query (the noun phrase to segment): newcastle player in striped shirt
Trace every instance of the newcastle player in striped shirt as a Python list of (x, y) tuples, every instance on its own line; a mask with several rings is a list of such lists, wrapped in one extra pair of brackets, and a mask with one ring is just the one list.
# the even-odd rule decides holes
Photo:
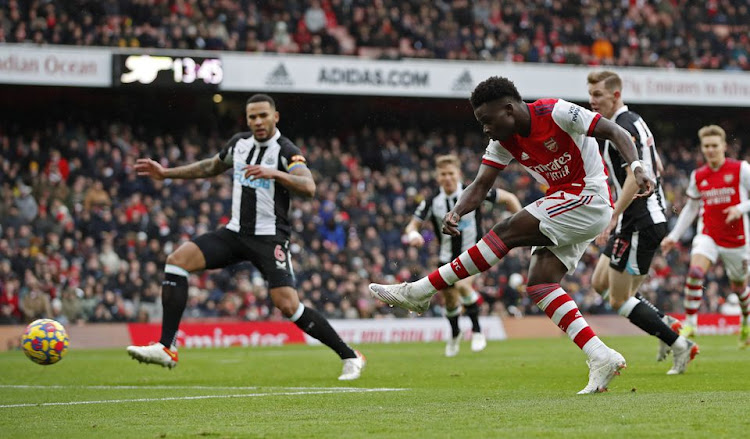
[[(458, 237), (439, 233), (442, 219), (455, 205), (463, 190), (459, 158), (454, 155), (442, 155), (435, 159), (437, 181), (440, 188), (419, 204), (412, 219), (405, 229), (405, 240), (410, 246), (421, 247), (425, 242), (419, 230), (424, 222), (429, 219), (439, 237), (440, 246), (439, 259), (442, 264), (449, 262), (474, 245), (482, 237), (481, 222), (481, 209), (468, 213), (462, 218), (460, 226), (461, 233)], [(463, 307), (472, 324), (471, 350), (476, 353), (486, 348), (486, 340), (481, 331), (478, 315), (480, 294), (473, 289), (471, 278), (467, 278), (442, 291), (445, 301), (445, 314), (451, 326), (452, 335), (446, 343), (445, 354), (449, 358), (458, 354), (463, 333), (459, 328), (458, 319)], [(495, 203), (504, 204), (512, 214), (522, 209), (521, 204), (516, 196), (502, 189), (490, 189), (485, 200)]]
[(653, 258), (667, 232), (665, 211), (666, 201), (659, 180), (661, 162), (656, 149), (653, 135), (643, 119), (625, 105), (622, 95), (622, 80), (616, 73), (609, 71), (595, 71), (587, 75), (589, 102), (593, 110), (616, 123), (627, 131), (633, 139), (643, 168), (656, 182), (655, 192), (647, 198), (633, 199), (638, 190), (633, 176), (623, 158), (609, 140), (604, 142), (603, 156), (608, 167), (611, 180), (618, 198), (610, 224), (597, 240), (598, 245), (607, 244), (596, 266), (592, 279), (592, 286), (601, 294), (608, 295), (611, 307), (636, 326), (660, 340), (657, 361), (663, 361), (670, 351), (674, 351), (673, 366), (666, 374), (672, 375), (683, 373), (687, 365), (699, 352), (699, 345), (679, 335), (680, 321), (662, 313), (637, 292), (648, 272)]
[(152, 159), (138, 159), (135, 168), (138, 174), (156, 179), (190, 179), (212, 177), (231, 169), (233, 173), (232, 218), (226, 227), (200, 236), (182, 245), (167, 257), (162, 292), (163, 317), (161, 338), (158, 343), (148, 346), (131, 346), (126, 349), (130, 356), (142, 362), (158, 364), (173, 369), (177, 364), (176, 334), (187, 301), (188, 274), (206, 269), (222, 268), (243, 261), (250, 261), (261, 273), (269, 285), (271, 299), (276, 307), (302, 330), (333, 349), (343, 361), (343, 370), (338, 380), (358, 379), (365, 364), (365, 357), (344, 343), (326, 319), (316, 310), (305, 307), (298, 299), (289, 247), (290, 225), (287, 219), (291, 193), (312, 197), (315, 193), (315, 182), (299, 149), (276, 128), (279, 116), (274, 100), (266, 94), (257, 94), (248, 99), (246, 106), (247, 123), (251, 132), (241, 132), (232, 137), (223, 149), (213, 157), (193, 164), (174, 168), (165, 168)]
[(565, 274), (575, 270), (581, 257), (592, 240), (604, 230), (610, 221), (613, 209), (601, 156), (594, 136), (612, 141), (633, 172), (641, 192), (637, 197), (648, 197), (653, 191), (653, 184), (644, 171), (630, 136), (616, 124), (588, 110), (561, 99), (542, 99), (528, 104), (523, 101), (513, 82), (503, 77), (491, 77), (475, 87), (470, 99), (475, 117), (490, 140), (475, 180), (464, 190), (455, 207), (443, 218), (443, 232), (457, 237), (460, 218), (480, 206), (501, 170), (515, 160), (539, 182), (549, 188), (546, 195), (496, 225), (475, 245), (449, 263), (416, 282), (393, 285), (370, 284), (370, 290), (374, 296), (385, 302), (422, 313), (436, 292), (495, 265), (514, 247), (532, 246), (527, 291), (531, 299), (588, 357), (589, 381), (579, 394), (605, 392), (610, 382), (625, 365), (625, 358), (599, 339), (583, 317), (574, 301), (559, 284)]

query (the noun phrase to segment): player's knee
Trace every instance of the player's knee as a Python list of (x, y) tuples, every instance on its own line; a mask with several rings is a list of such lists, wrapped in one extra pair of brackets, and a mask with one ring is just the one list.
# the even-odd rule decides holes
[(592, 286), (594, 289), (598, 294), (602, 294), (606, 290), (608, 286), (606, 281), (603, 276), (594, 276), (592, 279)]
[(492, 231), (502, 239), (511, 228), (510, 223), (513, 217), (511, 216), (497, 223), (493, 226)]
[(297, 310), (299, 306), (299, 300), (294, 293), (278, 293), (272, 294), (272, 299), (276, 307), (281, 311), (284, 316), (288, 318), (294, 315)]
[(457, 295), (451, 295), (445, 297), (445, 306), (447, 310), (453, 310), (459, 307), (460, 305), (460, 301)]
[(288, 318), (292, 316), (296, 312), (299, 305), (297, 304), (293, 304), (291, 300), (279, 301), (281, 302), (276, 304), (277, 308), (281, 311), (284, 316)]
[(185, 257), (183, 256), (178, 252), (173, 252), (168, 255), (166, 259), (166, 264), (177, 266), (182, 268), (186, 268), (185, 267), (187, 261)]
[(619, 297), (610, 296), (609, 300), (611, 308), (616, 311), (620, 311), (618, 310), (624, 305), (627, 300), (628, 299), (617, 298)]
[(701, 267), (697, 266), (690, 266), (689, 270), (688, 271), (688, 277), (696, 279), (703, 279), (704, 275), (705, 275), (704, 271)]

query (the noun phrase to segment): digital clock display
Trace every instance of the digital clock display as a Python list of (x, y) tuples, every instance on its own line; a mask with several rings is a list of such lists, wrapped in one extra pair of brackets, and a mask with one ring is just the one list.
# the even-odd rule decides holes
[(113, 70), (115, 77), (115, 84), (119, 86), (147, 86), (216, 89), (223, 79), (223, 67), (220, 58), (137, 55), (115, 55)]

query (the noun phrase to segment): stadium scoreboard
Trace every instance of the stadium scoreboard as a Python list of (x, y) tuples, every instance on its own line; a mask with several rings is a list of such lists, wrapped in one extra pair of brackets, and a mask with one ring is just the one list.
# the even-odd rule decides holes
[(116, 87), (136, 87), (143, 88), (148, 87), (217, 90), (224, 77), (224, 69), (220, 58), (185, 56), (173, 56), (138, 54), (118, 54), (113, 57), (113, 82)]

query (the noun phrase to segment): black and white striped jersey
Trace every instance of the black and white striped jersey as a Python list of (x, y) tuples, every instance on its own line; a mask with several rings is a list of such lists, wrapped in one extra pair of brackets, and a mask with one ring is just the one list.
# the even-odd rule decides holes
[(245, 178), (243, 168), (249, 163), (288, 172), (294, 167), (306, 164), (299, 148), (277, 130), (275, 136), (264, 142), (259, 142), (254, 139), (251, 132), (241, 132), (232, 137), (219, 154), (219, 158), (233, 168), (232, 217), (226, 228), (242, 235), (252, 236), (256, 235), (289, 237), (291, 228), (288, 219), (288, 214), (290, 203), (290, 192), (285, 186), (275, 183), (274, 179)]
[[(616, 231), (640, 229), (666, 221), (665, 213), (666, 202), (657, 165), (657, 153), (653, 135), (644, 121), (637, 113), (628, 110), (628, 106), (622, 106), (614, 115), (612, 120), (631, 134), (644, 170), (656, 183), (655, 191), (651, 196), (645, 199), (641, 198), (635, 199), (623, 213), (619, 219)], [(615, 146), (608, 140), (604, 142), (603, 156), (609, 171), (612, 183), (619, 199), (627, 174), (627, 164), (621, 156)]]
[[(463, 252), (472, 247), (483, 235), (481, 228), (481, 208), (466, 214), (462, 217), (458, 225), (460, 235), (455, 237), (441, 233), (443, 218), (456, 204), (463, 190), (463, 186), (459, 184), (457, 190), (451, 194), (446, 194), (442, 188), (421, 202), (414, 213), (415, 218), (421, 221), (430, 220), (436, 233), (440, 240), (440, 247), (439, 258), (441, 263), (446, 263), (457, 257)], [(498, 195), (496, 189), (491, 189), (487, 195), (486, 200), (496, 204)]]

